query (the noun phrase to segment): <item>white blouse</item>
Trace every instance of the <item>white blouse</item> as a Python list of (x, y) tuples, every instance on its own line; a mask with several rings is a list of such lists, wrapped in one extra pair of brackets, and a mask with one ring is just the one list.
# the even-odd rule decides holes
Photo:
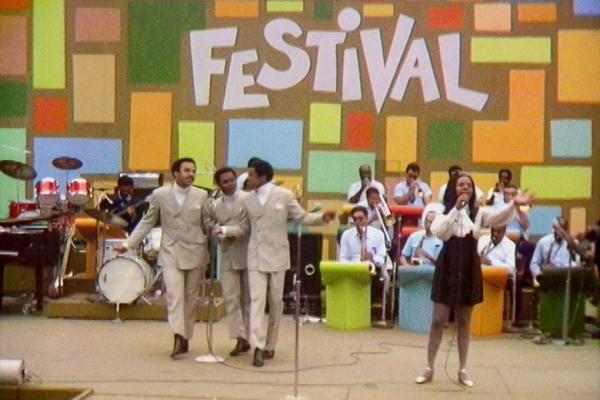
[(431, 225), (431, 232), (437, 237), (443, 241), (449, 240), (452, 236), (463, 237), (467, 236), (472, 231), (475, 239), (479, 239), (481, 227), (500, 226), (509, 224), (515, 216), (516, 212), (513, 202), (509, 202), (506, 207), (499, 210), (488, 208), (479, 208), (474, 223), (469, 217), (467, 207), (464, 207), (459, 210), (455, 207), (447, 214), (437, 214)]

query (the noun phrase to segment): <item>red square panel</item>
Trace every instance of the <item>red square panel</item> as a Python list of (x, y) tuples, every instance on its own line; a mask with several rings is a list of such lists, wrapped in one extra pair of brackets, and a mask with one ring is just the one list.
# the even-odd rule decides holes
[(373, 131), (374, 119), (372, 115), (367, 113), (349, 113), (347, 117), (347, 146), (349, 149), (360, 150), (368, 150), (373, 148), (373, 142), (374, 136)]
[(29, 7), (29, 0), (0, 0), (0, 10), (27, 10)]
[(464, 27), (464, 8), (459, 6), (453, 7), (442, 6), (438, 7), (432, 7), (428, 8), (427, 13), (428, 26), (432, 29), (447, 29), (462, 30)]
[(41, 133), (66, 134), (68, 129), (68, 108), (67, 101), (62, 98), (40, 97), (35, 99), (34, 104), (34, 132)]

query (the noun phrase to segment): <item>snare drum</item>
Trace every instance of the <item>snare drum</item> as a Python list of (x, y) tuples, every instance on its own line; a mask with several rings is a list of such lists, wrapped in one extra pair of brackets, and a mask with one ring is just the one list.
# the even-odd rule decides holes
[(92, 189), (90, 184), (83, 178), (74, 178), (67, 186), (67, 199), (69, 203), (79, 206), (83, 205), (90, 201), (91, 197)]
[(11, 201), (9, 207), (9, 212), (10, 218), (18, 218), (21, 214), (25, 213), (29, 216), (33, 216), (33, 213), (40, 215), (36, 211), (38, 210), (37, 203), (34, 201), (28, 200), (24, 200), (19, 202)]
[(46, 208), (49, 207), (53, 207), (58, 202), (59, 198), (59, 183), (56, 179), (49, 177), (45, 177), (36, 183), (35, 190), (36, 195), (36, 199), (40, 207)]
[(148, 263), (142, 259), (137, 257), (123, 257), (119, 256), (103, 264), (98, 275), (98, 287), (103, 295), (110, 303), (125, 304), (132, 303), (148, 289), (153, 279), (153, 273), (151, 268)]

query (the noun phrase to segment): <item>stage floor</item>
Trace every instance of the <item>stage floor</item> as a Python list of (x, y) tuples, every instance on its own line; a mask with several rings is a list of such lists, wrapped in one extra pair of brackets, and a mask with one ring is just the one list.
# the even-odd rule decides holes
[[(252, 368), (250, 354), (226, 359), (226, 364), (199, 364), (194, 361), (194, 357), (207, 353), (206, 323), (196, 323), (196, 332), (188, 357), (173, 361), (168, 357), (172, 344), (172, 337), (166, 322), (133, 320), (120, 323), (98, 320), (51, 319), (40, 315), (0, 314), (0, 358), (23, 358), (27, 369), (35, 374), (33, 382), (44, 386), (93, 388), (94, 393), (87, 398), (94, 400), (188, 399), (257, 400), (285, 399), (286, 395), (293, 395), (294, 339), (294, 322), (291, 316), (284, 316), (275, 360), (267, 361), (264, 368)], [(493, 399), (600, 399), (600, 348), (598, 340), (587, 339), (583, 346), (558, 347), (553, 345), (537, 345), (512, 333), (488, 339), (473, 338), (471, 346), (469, 368), (477, 386), (466, 391), (451, 381), (444, 373), (445, 360), (448, 355), (447, 369), (451, 379), (456, 380), (457, 354), (455, 346), (448, 354), (448, 346), (453, 331), (451, 327), (447, 330), (436, 364), (436, 374), (433, 383), (421, 386), (413, 383), (425, 364), (427, 336), (394, 329), (390, 330), (334, 331), (319, 323), (309, 323), (301, 327), (299, 394), (315, 400), (463, 399), (463, 397)], [(235, 343), (228, 338), (225, 320), (214, 323), (214, 350), (219, 355), (226, 356)]]

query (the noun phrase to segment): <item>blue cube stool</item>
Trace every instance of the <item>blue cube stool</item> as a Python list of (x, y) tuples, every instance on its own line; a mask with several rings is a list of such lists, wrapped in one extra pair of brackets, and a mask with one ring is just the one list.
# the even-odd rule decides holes
[(430, 298), (431, 296), (432, 284), (435, 267), (430, 264), (422, 264), (424, 265), (412, 267), (398, 266), (397, 283), (399, 290), (399, 302), (398, 306), (399, 314), (399, 328), (418, 333), (428, 333), (431, 326), (433, 303)]

